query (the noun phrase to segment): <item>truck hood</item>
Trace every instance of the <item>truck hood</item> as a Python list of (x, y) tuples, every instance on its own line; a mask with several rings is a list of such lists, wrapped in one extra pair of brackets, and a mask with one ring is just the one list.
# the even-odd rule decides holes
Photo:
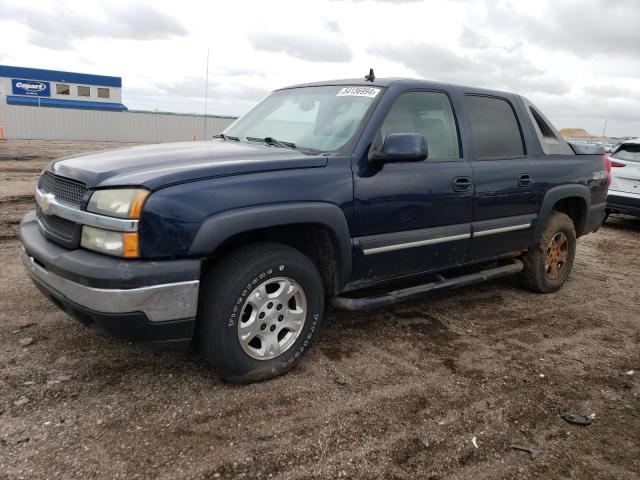
[(327, 157), (315, 155), (306, 155), (300, 152), (259, 143), (249, 143), (219, 140), (211, 141), (187, 142), (147, 145), (82, 154), (56, 160), (47, 165), (48, 170), (58, 175), (75, 179), (84, 183), (88, 188), (120, 186), (144, 186), (152, 190), (172, 184), (201, 179), (266, 171), (306, 168), (316, 168), (326, 166)]

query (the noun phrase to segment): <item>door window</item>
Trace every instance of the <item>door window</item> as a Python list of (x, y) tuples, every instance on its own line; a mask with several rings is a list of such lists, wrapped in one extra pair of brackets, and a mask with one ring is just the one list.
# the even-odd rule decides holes
[(399, 96), (386, 117), (380, 131), (380, 140), (383, 141), (389, 133), (420, 133), (425, 139), (428, 146), (428, 156), (427, 161), (455, 160), (460, 158), (460, 152), (457, 128), (451, 104), (446, 94), (438, 92), (408, 92)]
[(523, 157), (525, 150), (519, 125), (512, 107), (506, 100), (494, 97), (471, 95), (465, 95), (464, 100), (465, 111), (469, 117), (471, 125), (472, 136), (477, 158), (485, 160)]

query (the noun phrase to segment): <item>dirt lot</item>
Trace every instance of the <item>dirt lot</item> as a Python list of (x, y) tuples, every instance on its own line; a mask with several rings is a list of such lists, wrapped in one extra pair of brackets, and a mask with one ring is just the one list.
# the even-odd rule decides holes
[[(329, 311), (318, 342), (298, 367), (287, 375), (269, 382), (241, 387), (224, 384), (189, 352), (152, 354), (125, 342), (102, 337), (78, 324), (47, 301), (28, 280), (20, 264), (16, 227), (20, 217), (32, 208), (33, 183), (47, 158), (81, 150), (104, 148), (111, 145), (56, 142), (0, 142), (0, 344), (0, 478), (156, 478), (167, 479), (256, 478), (434, 478), (574, 478), (621, 479), (640, 478), (640, 219), (616, 217), (597, 233), (580, 239), (573, 274), (561, 292), (543, 296), (524, 292), (513, 278), (437, 295), (366, 313)], [(557, 415), (560, 407), (594, 416), (591, 426), (583, 427), (568, 424)], [(543, 450), (536, 458), (510, 448), (513, 443)]]

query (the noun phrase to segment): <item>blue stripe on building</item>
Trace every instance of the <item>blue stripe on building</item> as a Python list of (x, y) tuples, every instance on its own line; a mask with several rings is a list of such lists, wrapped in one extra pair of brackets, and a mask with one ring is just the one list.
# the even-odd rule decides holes
[(0, 77), (22, 78), (31, 80), (35, 80), (79, 84), (121, 88), (122, 82), (120, 77), (107, 76), (87, 74), (41, 69), (0, 65)]
[(67, 100), (44, 97), (33, 97), (9, 95), (6, 98), (8, 104), (15, 105), (31, 106), (50, 107), (80, 109), (104, 110), (111, 111), (124, 111), (128, 110), (126, 106), (120, 103)]

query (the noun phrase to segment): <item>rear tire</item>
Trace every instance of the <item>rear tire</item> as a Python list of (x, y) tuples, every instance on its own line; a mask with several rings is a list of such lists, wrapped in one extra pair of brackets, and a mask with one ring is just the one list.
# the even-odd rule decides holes
[(207, 362), (224, 380), (236, 383), (250, 383), (273, 378), (286, 372), (295, 365), (309, 348), (318, 331), (323, 316), (325, 295), (322, 279), (316, 267), (309, 258), (298, 251), (285, 245), (264, 242), (247, 245), (230, 253), (207, 274), (202, 284), (201, 298), (198, 312), (197, 341)]
[(523, 255), (524, 269), (521, 274), (525, 286), (530, 290), (541, 293), (551, 293), (560, 289), (570, 274), (575, 257), (576, 245), (576, 236), (574, 224), (565, 213), (553, 211), (550, 215), (548, 220), (538, 239), (535, 249), (529, 251)]

